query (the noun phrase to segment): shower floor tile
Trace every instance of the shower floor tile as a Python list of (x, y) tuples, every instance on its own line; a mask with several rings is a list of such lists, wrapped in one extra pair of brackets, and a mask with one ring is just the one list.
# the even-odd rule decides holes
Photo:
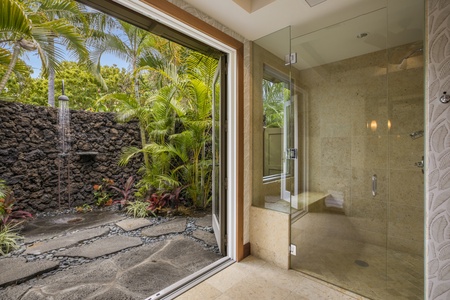
[(319, 213), (309, 213), (291, 225), (292, 231), (291, 242), (297, 246), (297, 256), (291, 256), (291, 268), (368, 297), (381, 300), (398, 299), (418, 300), (423, 298), (424, 292), (423, 288), (424, 280), (423, 256), (391, 250), (386, 251), (386, 246), (370, 244), (364, 241), (364, 236), (360, 236), (354, 228), (351, 218), (342, 215)]

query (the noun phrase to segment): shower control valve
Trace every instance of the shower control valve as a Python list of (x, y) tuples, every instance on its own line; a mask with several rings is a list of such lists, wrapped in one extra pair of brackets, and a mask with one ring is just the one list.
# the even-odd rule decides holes
[(450, 95), (447, 95), (447, 92), (444, 91), (442, 96), (440, 98), (440, 102), (444, 103), (445, 104), (450, 102)]

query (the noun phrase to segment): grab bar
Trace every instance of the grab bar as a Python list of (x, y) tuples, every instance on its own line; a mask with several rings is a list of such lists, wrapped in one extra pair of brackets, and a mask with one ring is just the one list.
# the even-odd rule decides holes
[(372, 177), (372, 195), (374, 198), (377, 194), (377, 176), (375, 173)]

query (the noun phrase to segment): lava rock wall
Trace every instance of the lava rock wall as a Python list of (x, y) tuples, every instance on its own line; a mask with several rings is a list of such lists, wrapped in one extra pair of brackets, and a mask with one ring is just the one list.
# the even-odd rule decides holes
[(94, 205), (93, 185), (102, 183), (103, 178), (113, 179), (118, 185), (132, 175), (136, 177), (138, 169), (142, 164), (138, 157), (124, 167), (118, 166), (118, 162), (123, 149), (129, 146), (140, 146), (139, 128), (137, 122), (119, 123), (115, 120), (115, 113), (97, 113), (82, 111), (70, 111), (70, 150), (67, 156), (61, 155), (58, 130), (58, 110), (54, 108), (33, 106), (10, 102), (0, 101), (0, 178), (6, 181), (7, 185), (11, 187), (17, 200), (16, 207), (32, 212), (56, 210), (85, 204)]

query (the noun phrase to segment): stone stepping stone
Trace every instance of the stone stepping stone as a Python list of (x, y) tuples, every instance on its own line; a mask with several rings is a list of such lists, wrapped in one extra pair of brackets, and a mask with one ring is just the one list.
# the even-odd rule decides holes
[(207, 244), (212, 246), (217, 245), (217, 241), (216, 241), (214, 233), (209, 232), (202, 230), (195, 230), (192, 235), (194, 237), (198, 239), (202, 240)]
[(105, 235), (109, 232), (109, 228), (95, 228), (93, 229), (85, 230), (77, 232), (53, 239), (48, 241), (42, 242), (38, 242), (28, 247), (24, 253), (25, 255), (30, 254), (37, 255), (53, 250), (70, 247), (75, 245), (80, 242)]
[(57, 253), (58, 256), (83, 257), (92, 259), (106, 255), (118, 252), (125, 249), (138, 246), (142, 244), (141, 238), (136, 237), (118, 236), (110, 237), (94, 241), (93, 243), (74, 248), (68, 249)]
[(0, 260), (0, 287), (4, 287), (8, 285), (19, 283), (35, 277), (39, 275), (50, 271), (56, 269), (59, 265), (59, 261), (55, 261), (41, 260), (37, 261), (27, 262), (25, 258), (8, 258)]
[(129, 218), (131, 219), (126, 219), (121, 221), (115, 224), (124, 230), (127, 231), (131, 231), (144, 227), (152, 225), (152, 223), (150, 220), (143, 218)]
[(28, 221), (21, 233), (25, 238), (25, 244), (33, 243), (39, 240), (50, 239), (56, 236), (79, 230), (95, 228), (105, 225), (118, 222), (126, 217), (107, 211), (101, 211), (97, 212), (95, 211), (84, 214), (74, 214), (60, 215), (52, 217), (44, 217)]
[(212, 227), (212, 215), (209, 214), (204, 217), (200, 218), (194, 221), (197, 226), (204, 227)]
[(177, 219), (157, 225), (144, 229), (143, 229), (141, 234), (144, 236), (150, 237), (154, 237), (175, 233), (180, 233), (185, 231), (186, 227), (186, 219), (182, 218), (183, 219)]

